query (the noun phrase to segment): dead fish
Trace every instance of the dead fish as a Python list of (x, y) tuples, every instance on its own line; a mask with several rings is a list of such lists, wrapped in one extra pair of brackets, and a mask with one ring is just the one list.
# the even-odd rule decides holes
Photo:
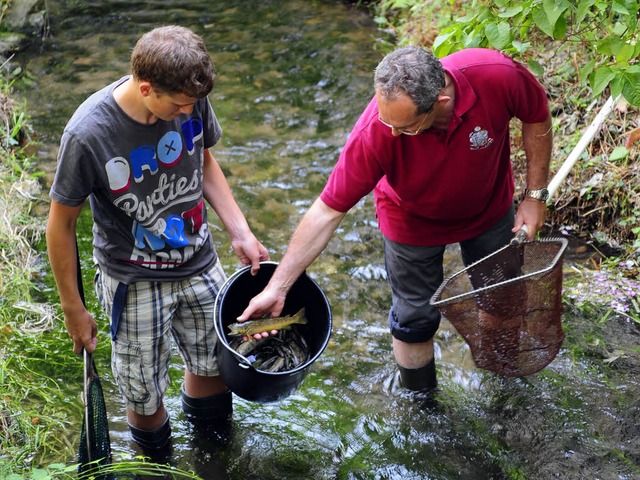
[(277, 372), (283, 370), (285, 363), (285, 358), (281, 356), (276, 356), (265, 360), (264, 362), (258, 363), (254, 363), (253, 367), (259, 370), (269, 372)]
[(264, 342), (268, 338), (258, 339), (252, 339), (247, 341), (243, 341), (241, 337), (235, 337), (230, 343), (231, 348), (233, 349), (241, 355), (245, 357), (249, 355)]
[(229, 325), (229, 336), (249, 336), (257, 333), (266, 332), (273, 330), (281, 330), (289, 327), (294, 324), (305, 324), (308, 322), (305, 315), (305, 308), (303, 308), (293, 316), (288, 316), (250, 320), (243, 322), (234, 323)]
[(268, 372), (281, 372), (293, 370), (309, 360), (308, 345), (295, 324), (289, 328), (278, 331), (277, 335), (255, 340), (243, 341), (242, 337), (233, 337), (229, 342), (229, 346), (237, 352), (245, 357), (256, 370)]

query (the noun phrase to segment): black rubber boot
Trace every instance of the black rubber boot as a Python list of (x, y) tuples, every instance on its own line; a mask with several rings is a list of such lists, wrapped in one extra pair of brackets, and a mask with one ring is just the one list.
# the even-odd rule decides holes
[(435, 363), (435, 359), (431, 359), (433, 360), (425, 366), (414, 369), (405, 368), (398, 365), (400, 376), (401, 384), (403, 387), (416, 392), (423, 391), (431, 391), (437, 388), (437, 380)]
[(224, 393), (201, 398), (195, 398), (185, 394), (184, 385), (181, 387), (182, 393), (182, 407), (189, 420), (213, 423), (220, 421), (228, 421), (231, 417), (233, 412), (232, 397), (232, 393), (228, 391)]
[(152, 431), (139, 429), (129, 424), (129, 427), (133, 440), (141, 446), (144, 450), (153, 451), (159, 451), (163, 450), (169, 446), (171, 435), (171, 429), (169, 417), (168, 415), (162, 426), (157, 429)]
[(194, 448), (204, 451), (209, 451), (213, 448), (222, 447), (229, 443), (231, 436), (233, 406), (232, 401), (232, 393), (229, 391), (221, 394), (200, 398), (191, 397), (185, 393), (183, 385), (182, 387), (182, 406), (187, 418), (194, 425), (194, 434), (193, 436)]

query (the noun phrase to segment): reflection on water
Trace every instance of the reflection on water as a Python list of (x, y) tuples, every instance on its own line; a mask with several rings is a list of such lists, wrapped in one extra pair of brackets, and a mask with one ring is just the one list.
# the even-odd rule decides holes
[[(181, 363), (176, 360), (171, 372), (172, 383), (167, 398), (174, 434), (172, 463), (209, 479), (407, 479), (634, 478), (638, 474), (638, 387), (636, 381), (608, 386), (593, 363), (577, 361), (567, 349), (543, 372), (525, 379), (506, 379), (475, 369), (469, 350), (446, 320), (436, 337), (440, 388), (435, 403), (398, 388), (386, 319), (390, 296), (385, 279), (381, 247), (370, 197), (350, 212), (324, 254), (308, 271), (324, 290), (333, 308), (334, 330), (330, 344), (295, 394), (275, 404), (255, 404), (236, 397), (232, 433), (228, 444), (196, 437), (180, 410)], [(21, 59), (38, 79), (39, 87), (25, 92), (41, 142), (39, 162), (44, 170), (52, 173), (61, 130), (76, 106), (89, 94), (127, 72), (130, 48), (141, 33), (160, 24), (179, 23), (192, 27), (204, 37), (217, 66), (220, 80), (210, 98), (224, 130), (222, 142), (213, 148), (252, 227), (278, 261), (300, 216), (321, 190), (354, 121), (371, 96), (372, 70), (383, 52), (374, 50), (379, 34), (368, 14), (337, 1), (284, 0), (231, 2), (150, 0), (141, 2), (63, 0), (51, 3), (52, 36)], [(99, 360), (108, 399), (114, 452), (129, 457), (137, 452), (128, 434), (123, 408), (109, 373), (107, 334), (100, 335)], [(213, 226), (228, 275), (239, 267), (218, 224)], [(86, 277), (90, 281), (90, 224), (85, 217), (80, 238)], [(452, 248), (448, 275), (460, 269), (456, 251)], [(79, 432), (79, 418), (70, 431)]]

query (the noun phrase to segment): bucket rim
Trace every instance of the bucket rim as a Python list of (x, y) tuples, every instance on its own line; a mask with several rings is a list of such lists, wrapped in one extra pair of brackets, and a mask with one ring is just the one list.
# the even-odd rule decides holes
[[(214, 325), (217, 337), (217, 342), (220, 344), (240, 362), (239, 366), (244, 369), (251, 370), (262, 375), (278, 377), (286, 377), (308, 369), (317, 360), (327, 347), (330, 339), (332, 327), (332, 315), (327, 296), (317, 283), (303, 271), (298, 278), (304, 276), (311, 281), (321, 295), (327, 308), (328, 316), (328, 326), (327, 333), (322, 342), (321, 348), (311, 357), (305, 362), (290, 370), (275, 372), (270, 372), (254, 368), (248, 358), (239, 353), (230, 346), (226, 335), (221, 329), (218, 319), (218, 312), (221, 302), (221, 298), (232, 283), (239, 277), (251, 269), (251, 264), (237, 270), (231, 275), (226, 280), (216, 296), (213, 313)], [(259, 265), (271, 265), (276, 267), (280, 263), (273, 261), (261, 261)]]

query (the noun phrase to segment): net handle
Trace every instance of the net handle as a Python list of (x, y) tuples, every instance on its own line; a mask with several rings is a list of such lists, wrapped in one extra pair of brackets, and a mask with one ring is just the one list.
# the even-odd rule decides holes
[(612, 111), (621, 95), (614, 97), (610, 96), (589, 126), (587, 127), (579, 141), (549, 184), (547, 188), (549, 192), (549, 198), (553, 197), (561, 183), (563, 182), (571, 169), (577, 161), (584, 150), (594, 137), (607, 117)]
[(519, 245), (526, 241), (528, 233), (528, 228), (525, 223), (516, 234), (510, 242), (510, 245)]
[(91, 422), (92, 416), (90, 410), (90, 384), (93, 378), (95, 366), (93, 359), (93, 355), (83, 348), (84, 368), (84, 419), (85, 439), (88, 457), (90, 461), (94, 461), (93, 443), (92, 439), (93, 433), (91, 426)]
[[(90, 461), (95, 461), (95, 453), (93, 447), (93, 431), (91, 422), (92, 418), (90, 406), (91, 405), (90, 394), (90, 385), (94, 380), (99, 378), (97, 368), (92, 354), (83, 347), (82, 351), (84, 367), (84, 421), (85, 437), (87, 452)], [(83, 285), (81, 263), (79, 253), (79, 248), (76, 235), (75, 242), (77, 269), (77, 285), (79, 294), (83, 304), (86, 309), (86, 304)]]

